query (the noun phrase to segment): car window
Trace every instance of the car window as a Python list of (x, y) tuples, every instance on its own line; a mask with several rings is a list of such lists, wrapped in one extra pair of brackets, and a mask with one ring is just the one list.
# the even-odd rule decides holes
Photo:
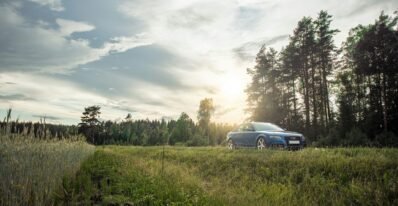
[(248, 123), (244, 124), (243, 124), (239, 127), (239, 131), (254, 131), (254, 129), (252, 125)]
[(256, 131), (282, 131), (284, 130), (276, 125), (269, 123), (253, 123), (254, 127)]

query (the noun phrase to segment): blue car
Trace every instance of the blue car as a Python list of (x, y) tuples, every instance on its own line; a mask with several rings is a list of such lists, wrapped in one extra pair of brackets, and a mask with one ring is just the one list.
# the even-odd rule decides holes
[(227, 135), (227, 143), (229, 149), (233, 149), (239, 147), (255, 147), (258, 149), (263, 149), (273, 147), (277, 147), (287, 149), (301, 149), (306, 146), (305, 138), (302, 134), (295, 132), (287, 131), (281, 128), (276, 125), (271, 123), (259, 122), (253, 122), (249, 123), (245, 123), (241, 125), (234, 131), (229, 132)]

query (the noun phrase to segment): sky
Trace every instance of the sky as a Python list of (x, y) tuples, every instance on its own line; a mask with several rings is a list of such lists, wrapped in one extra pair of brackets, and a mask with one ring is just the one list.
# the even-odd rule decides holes
[(320, 10), (327, 10), (333, 17), (332, 27), (340, 30), (335, 39), (337, 47), (347, 37), (349, 29), (358, 25), (373, 23), (383, 9), (386, 14), (391, 14), (398, 9), (398, 1), (388, 0), (300, 0), (225, 0), (221, 1), (199, 0), (41, 0), (0, 0), (0, 118), (4, 118), (7, 108), (13, 108), (13, 119), (36, 121), (45, 116), (48, 123), (77, 124), (85, 107), (96, 105), (101, 105), (101, 119), (119, 121), (131, 113), (133, 119), (177, 119), (181, 112), (185, 112), (195, 121), (200, 99), (212, 98), (215, 106), (214, 121), (228, 123), (239, 123), (247, 118), (245, 89), (249, 81), (246, 69), (253, 67), (256, 54), (262, 45), (280, 50), (287, 42), (298, 22), (304, 16), (316, 17)]

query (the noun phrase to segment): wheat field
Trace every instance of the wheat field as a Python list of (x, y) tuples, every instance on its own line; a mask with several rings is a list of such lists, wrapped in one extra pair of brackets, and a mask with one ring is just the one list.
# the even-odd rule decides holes
[(90, 145), (78, 138), (67, 140), (40, 140), (29, 137), (18, 135), (6, 135), (2, 134), (0, 138), (0, 205), (53, 205), (55, 198), (61, 190), (62, 181), (65, 176), (74, 174), (79, 169), (81, 162), (94, 153), (95, 147)]

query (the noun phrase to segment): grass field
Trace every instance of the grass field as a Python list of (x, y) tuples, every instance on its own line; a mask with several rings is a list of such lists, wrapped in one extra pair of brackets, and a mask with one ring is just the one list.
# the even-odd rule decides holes
[(398, 149), (351, 148), (321, 149), (311, 148), (296, 152), (273, 150), (260, 151), (244, 149), (231, 151), (224, 148), (197, 148), (175, 147), (147, 147), (107, 146), (97, 148), (96, 153), (83, 163), (80, 170), (75, 177), (64, 179), (63, 186), (64, 194), (57, 199), (58, 203), (72, 204), (139, 205), (398, 205)]
[(13, 135), (0, 135), (0, 205), (53, 205), (55, 196), (59, 193), (65, 175), (72, 175), (79, 170), (80, 164), (88, 157), (94, 153), (95, 147), (81, 140), (40, 140), (28, 137)]

